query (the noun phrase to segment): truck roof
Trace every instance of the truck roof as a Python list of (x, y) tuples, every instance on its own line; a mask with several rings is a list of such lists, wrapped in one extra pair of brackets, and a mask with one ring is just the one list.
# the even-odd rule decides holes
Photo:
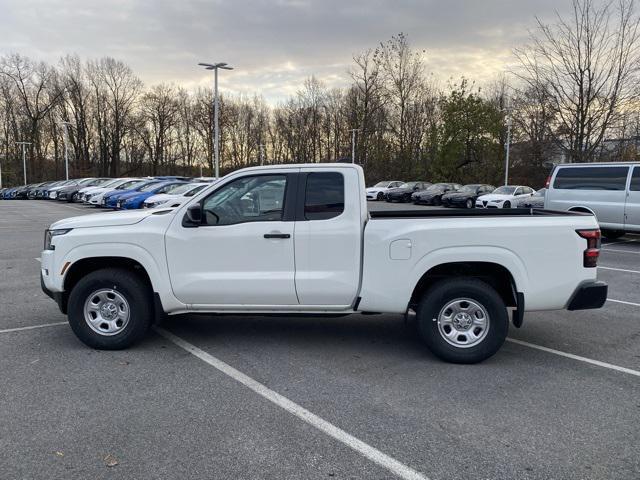
[(570, 167), (593, 166), (629, 166), (640, 165), (640, 162), (636, 161), (625, 161), (621, 162), (595, 162), (573, 163), (559, 163), (554, 166), (558, 167)]
[(359, 169), (363, 168), (359, 164), (345, 163), (303, 163), (299, 164), (272, 164), (263, 166), (247, 167), (236, 171), (254, 171), (269, 170), (275, 168), (282, 169), (313, 168), (323, 168), (346, 169)]

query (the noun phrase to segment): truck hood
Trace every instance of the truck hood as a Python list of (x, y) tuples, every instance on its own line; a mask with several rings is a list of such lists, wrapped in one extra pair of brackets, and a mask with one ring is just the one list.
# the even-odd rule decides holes
[(118, 226), (131, 225), (138, 223), (150, 215), (158, 211), (140, 210), (134, 210), (130, 211), (124, 211), (99, 213), (67, 218), (54, 223), (48, 228), (55, 229), (80, 228), (95, 227)]

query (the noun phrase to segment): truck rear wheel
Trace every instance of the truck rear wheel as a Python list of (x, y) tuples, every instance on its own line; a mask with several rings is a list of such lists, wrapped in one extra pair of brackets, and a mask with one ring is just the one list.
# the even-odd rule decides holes
[(149, 286), (135, 273), (124, 269), (108, 268), (95, 271), (82, 278), (71, 291), (68, 306), (68, 321), (76, 336), (85, 344), (95, 349), (115, 350), (127, 348), (143, 338), (151, 325), (153, 317), (153, 302)]
[(417, 319), (420, 335), (431, 352), (438, 357), (452, 363), (470, 364), (480, 362), (494, 355), (503, 344), (508, 332), (508, 313), (503, 300), (491, 286), (481, 280), (462, 278), (453, 278), (437, 283), (426, 292), (419, 303), (417, 311)]

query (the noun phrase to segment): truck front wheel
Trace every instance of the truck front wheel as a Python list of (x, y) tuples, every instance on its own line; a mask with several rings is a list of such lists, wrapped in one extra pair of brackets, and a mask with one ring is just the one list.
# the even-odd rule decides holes
[(470, 364), (480, 362), (494, 355), (503, 344), (508, 332), (508, 313), (503, 300), (491, 286), (481, 280), (462, 278), (455, 278), (442, 281), (436, 284), (425, 293), (418, 305), (417, 318), (420, 335), (432, 353), (443, 360), (454, 363)]
[(115, 350), (127, 348), (142, 339), (151, 325), (153, 317), (153, 303), (150, 288), (139, 276), (129, 270), (114, 268), (106, 268), (89, 273), (75, 285), (70, 294), (68, 306), (68, 321), (76, 336), (84, 343), (90, 347), (98, 349)]

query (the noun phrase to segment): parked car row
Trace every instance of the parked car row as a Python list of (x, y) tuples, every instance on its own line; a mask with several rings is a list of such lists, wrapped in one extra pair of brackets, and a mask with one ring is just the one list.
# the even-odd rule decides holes
[[(532, 208), (528, 205), (543, 208), (545, 188), (537, 192), (528, 186), (515, 186), (507, 185), (499, 188), (486, 184), (474, 184), (462, 185), (455, 183), (432, 183), (424, 181), (401, 182), (397, 181), (382, 181), (366, 190), (366, 199), (391, 202), (413, 202), (414, 204), (464, 208), (510, 208), (525, 207)], [(529, 200), (535, 195), (537, 200)]]
[(166, 177), (88, 178), (60, 181), (43, 182), (19, 187), (0, 189), (0, 199), (6, 200), (21, 199), (42, 199), (81, 203), (92, 206), (116, 209), (125, 209), (175, 207), (211, 183), (215, 178), (198, 178), (194, 179), (187, 177), (170, 176)]

